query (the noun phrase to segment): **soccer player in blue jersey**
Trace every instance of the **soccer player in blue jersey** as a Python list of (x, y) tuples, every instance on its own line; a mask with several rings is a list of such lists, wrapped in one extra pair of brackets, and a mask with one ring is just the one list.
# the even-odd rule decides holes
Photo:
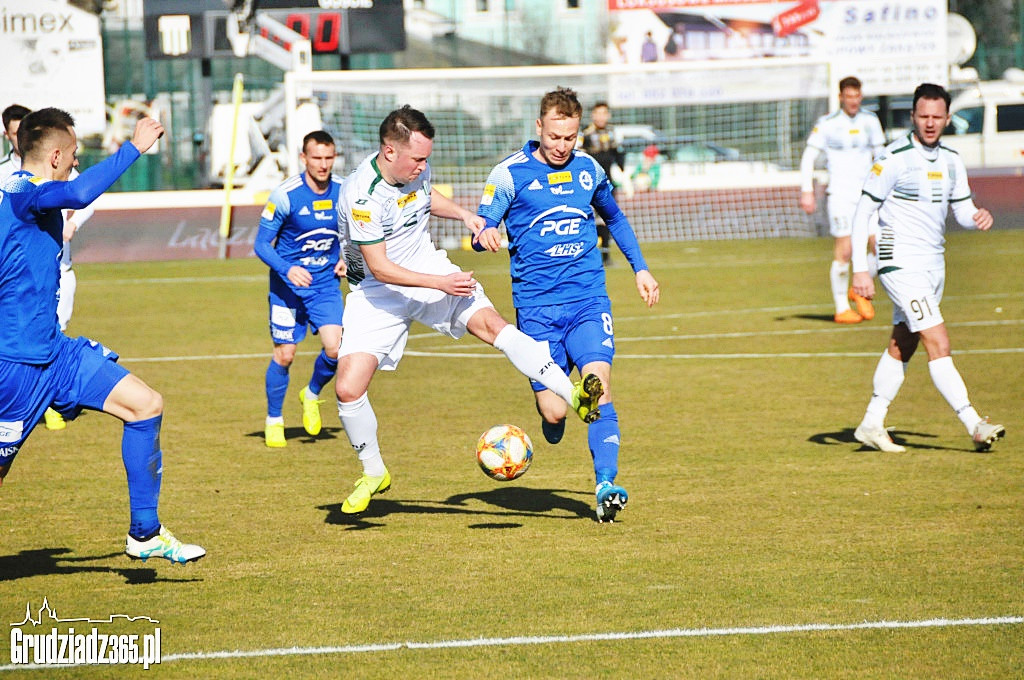
[(82, 337), (71, 339), (59, 332), (56, 309), (64, 222), (61, 209), (83, 209), (113, 184), (128, 167), (164, 133), (160, 123), (149, 118), (138, 121), (132, 140), (111, 157), (83, 172), (76, 180), (66, 181), (77, 162), (77, 141), (72, 117), (61, 109), (45, 108), (25, 116), (17, 133), (23, 165), (4, 186), (0, 199), (0, 481), (5, 477), (18, 452), (47, 407), (51, 405), (69, 420), (85, 409), (100, 410), (123, 420), (122, 457), (127, 474), (131, 518), (125, 550), (130, 557), (144, 560), (155, 556), (179, 563), (197, 560), (207, 553), (201, 546), (181, 543), (159, 521), (157, 510), (163, 467), (159, 438), (163, 407), (161, 395), (116, 363), (117, 355), (93, 340)]
[[(649, 272), (633, 230), (612, 196), (612, 186), (602, 166), (590, 155), (574, 150), (583, 111), (574, 91), (562, 87), (543, 95), (536, 127), (539, 136), (496, 166), (488, 177), (478, 211), (487, 224), (474, 240), (478, 248), (497, 252), (501, 244), (497, 227), (503, 220), (508, 235), (513, 297), (518, 327), (529, 336), (548, 343), (552, 355), (563, 370), (597, 375), (605, 387), (599, 402), (600, 418), (589, 424), (588, 437), (596, 478), (597, 520), (611, 522), (629, 498), (624, 488), (616, 483), (620, 431), (611, 391), (611, 366), (614, 353), (613, 324), (595, 223), (595, 210), (603, 219), (634, 272), (637, 290), (649, 308), (659, 300), (659, 284)], [(549, 443), (559, 443), (564, 432), (566, 405), (539, 384), (532, 382), (544, 434)]]
[(269, 267), (269, 322), (274, 348), (265, 379), (268, 409), (265, 426), (265, 442), (268, 447), (286, 447), (282, 409), (289, 382), (289, 369), (294, 359), (297, 344), (305, 338), (307, 325), (320, 337), (323, 348), (316, 360), (309, 383), (299, 393), (304, 430), (312, 437), (320, 433), (322, 425), (319, 394), (324, 385), (334, 376), (342, 334), (343, 304), (339, 277), (345, 274), (345, 261), (341, 258), (336, 209), (342, 180), (332, 173), (336, 152), (333, 138), (323, 130), (308, 133), (304, 138), (301, 156), (305, 171), (288, 179), (273, 191), (262, 214), (255, 244), (256, 253)]

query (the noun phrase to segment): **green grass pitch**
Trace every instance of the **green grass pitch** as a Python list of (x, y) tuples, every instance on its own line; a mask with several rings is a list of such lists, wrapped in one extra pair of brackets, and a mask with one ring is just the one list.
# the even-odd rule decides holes
[[(162, 519), (179, 537), (206, 546), (209, 556), (190, 566), (133, 562), (122, 554), (128, 512), (118, 421), (89, 413), (59, 432), (36, 429), (1, 488), (0, 609), (12, 624), (45, 598), (63, 616), (145, 615), (161, 621), (163, 662), (148, 672), (163, 678), (1003, 678), (1024, 676), (1024, 269), (1024, 231), (950, 235), (944, 305), (956, 361), (979, 411), (1006, 425), (1009, 435), (988, 454), (975, 454), (959, 422), (930, 382), (922, 348), (887, 419), (908, 451), (897, 456), (863, 449), (851, 437), (871, 392), (871, 375), (888, 336), (891, 306), (882, 293), (876, 320), (847, 328), (832, 323), (827, 277), (832, 242), (826, 239), (648, 244), (644, 250), (662, 289), (662, 302), (651, 311), (642, 306), (621, 254), (607, 274), (616, 317), (617, 355), (612, 387), (623, 431), (619, 480), (630, 492), (629, 505), (612, 526), (594, 522), (592, 473), (583, 425), (572, 421), (560, 446), (544, 443), (527, 382), (494, 350), (471, 338), (455, 342), (416, 326), (398, 372), (377, 374), (370, 393), (394, 487), (353, 520), (339, 511), (360, 469), (330, 402), (323, 406), (324, 431), (315, 441), (302, 433), (297, 393), (309, 376), (318, 340), (307, 338), (292, 369), (286, 408), (287, 449), (263, 446), (264, 372), (271, 346), (266, 327), (266, 269), (257, 260), (78, 265), (78, 305), (69, 332), (99, 339), (165, 398)], [(473, 459), (474, 442), (487, 427), (502, 421), (525, 426), (537, 447), (532, 469), (519, 480), (502, 485), (483, 476)], [(501, 312), (511, 317), (506, 256), (458, 252), (452, 257), (478, 277)], [(141, 668), (105, 666), (0, 672), (0, 677), (93, 678), (139, 676)], [(0, 640), (0, 666), (8, 665), (10, 638)]]

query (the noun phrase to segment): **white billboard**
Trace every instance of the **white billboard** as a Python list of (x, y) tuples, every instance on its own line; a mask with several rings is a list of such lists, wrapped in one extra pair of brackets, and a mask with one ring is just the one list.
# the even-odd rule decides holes
[(948, 79), (947, 50), (947, 0), (748, 0), (608, 0), (610, 23), (608, 57), (611, 63), (693, 62), (776, 57), (799, 57), (830, 63), (832, 84), (847, 75), (856, 75), (864, 82), (865, 94), (908, 94), (918, 83), (927, 81), (945, 85)]
[(74, 116), (79, 136), (104, 133), (106, 125), (102, 47), (99, 17), (56, 0), (0, 0), (0, 61), (3, 65), (3, 74), (0, 78), (0, 110), (15, 103), (34, 109), (52, 106), (66, 110)]

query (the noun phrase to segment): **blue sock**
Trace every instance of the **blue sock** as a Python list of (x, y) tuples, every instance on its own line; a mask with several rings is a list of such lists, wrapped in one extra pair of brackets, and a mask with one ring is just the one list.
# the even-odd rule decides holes
[(122, 440), (122, 457), (127, 476), (131, 520), (129, 534), (138, 539), (144, 539), (156, 534), (160, 527), (157, 510), (162, 474), (162, 454), (159, 441), (159, 436), (162, 419), (161, 415), (142, 421), (125, 423)]
[(313, 372), (309, 383), (309, 387), (315, 394), (319, 394), (323, 387), (334, 377), (339, 360), (328, 357), (325, 351), (322, 349), (315, 362)]
[(267, 415), (271, 417), (281, 417), (284, 401), (287, 391), (289, 380), (289, 369), (280, 365), (271, 359), (267, 369), (265, 382), (268, 408)]
[(603, 481), (614, 482), (617, 472), (617, 463), (620, 444), (620, 432), (617, 414), (613, 404), (600, 404), (600, 418), (588, 426), (588, 443), (592, 454), (596, 480), (599, 485)]

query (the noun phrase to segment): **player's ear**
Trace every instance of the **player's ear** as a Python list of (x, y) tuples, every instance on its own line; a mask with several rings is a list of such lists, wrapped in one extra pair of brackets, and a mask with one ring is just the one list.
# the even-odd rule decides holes
[(539, 140), (542, 132), (542, 122), (540, 118), (538, 118), (535, 122), (536, 128), (536, 132)]
[(52, 169), (56, 169), (59, 165), (62, 157), (62, 150), (58, 147), (51, 150), (48, 160), (50, 165)]

